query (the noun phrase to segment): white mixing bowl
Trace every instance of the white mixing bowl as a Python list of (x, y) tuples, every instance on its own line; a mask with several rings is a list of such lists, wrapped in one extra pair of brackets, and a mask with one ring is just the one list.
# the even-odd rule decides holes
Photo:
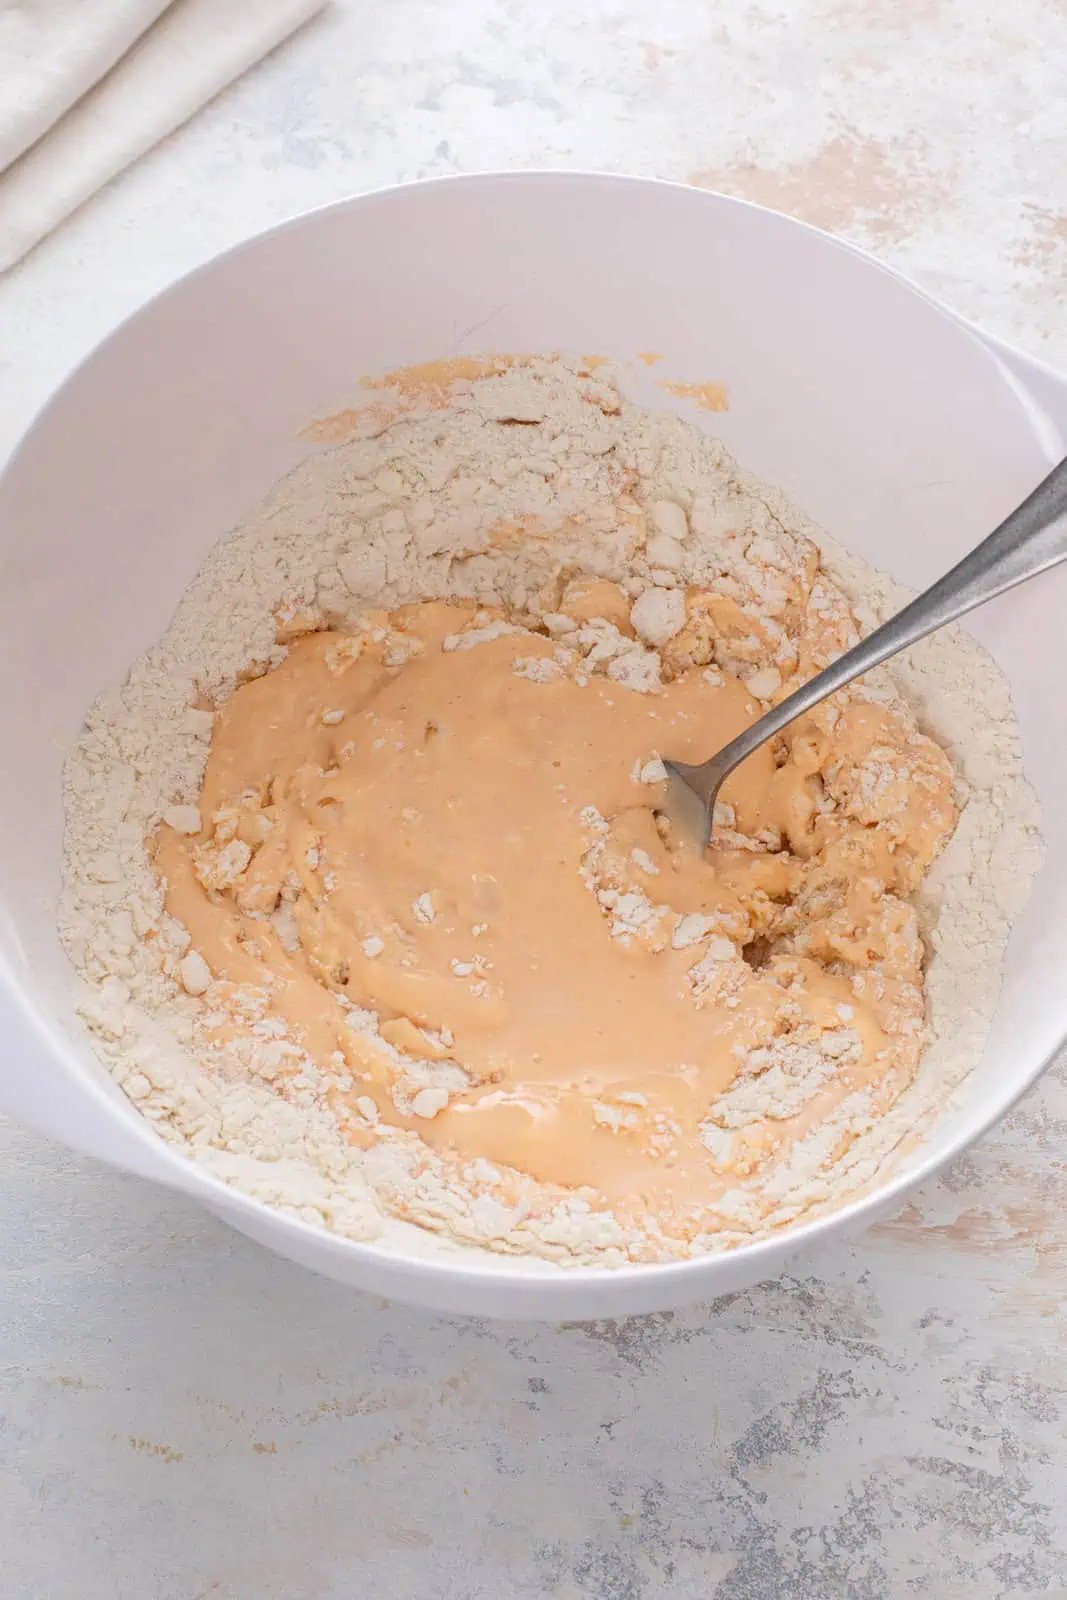
[(833, 1216), (719, 1257), (657, 1267), (569, 1271), (489, 1256), (459, 1267), (349, 1242), (287, 1218), (211, 1179), (156, 1136), (106, 1075), (70, 1007), (71, 972), (54, 928), (62, 827), (60, 767), (92, 698), (164, 631), (178, 597), (211, 547), (305, 451), (297, 432), (308, 420), (344, 406), (359, 376), (454, 353), (566, 350), (624, 356), (648, 349), (665, 353), (657, 374), (727, 385), (730, 411), (706, 419), (747, 468), (776, 484), (846, 545), (910, 585), (924, 586), (986, 533), (1063, 451), (1067, 382), (984, 336), (865, 255), (793, 220), (712, 194), (653, 181), (537, 172), (462, 178), (403, 187), (338, 204), (260, 236), (189, 276), (128, 321), (70, 378), (31, 429), (0, 482), (0, 745), (6, 764), (0, 792), (0, 1107), (71, 1146), (185, 1192), (269, 1248), (346, 1283), (446, 1311), (556, 1318), (612, 1317), (704, 1300), (769, 1276), (813, 1241), (869, 1224), (1005, 1112), (1067, 1036), (1067, 992), (1059, 966), (1067, 932), (1067, 835), (1055, 826), (1067, 771), (1067, 572), (1048, 576), (978, 613), (970, 624), (1012, 679), (1032, 778), (1049, 819), (1048, 859), (1013, 937), (996, 1021), (983, 1059), (930, 1138), (903, 1161), (891, 1182)]

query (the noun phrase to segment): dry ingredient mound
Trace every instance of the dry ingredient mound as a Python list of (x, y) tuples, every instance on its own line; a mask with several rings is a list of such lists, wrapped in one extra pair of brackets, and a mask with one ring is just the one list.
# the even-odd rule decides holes
[[(306, 651), (375, 652), (382, 673), (399, 675), (424, 643), (412, 618), (450, 601), (459, 620), (444, 649), (494, 652), (531, 686), (563, 676), (656, 704), (687, 674), (733, 684), (758, 709), (775, 702), (900, 605), (903, 591), (840, 551), (776, 494), (743, 477), (721, 445), (676, 416), (638, 410), (622, 397), (613, 371), (564, 360), (493, 361), (424, 398), (407, 385), (404, 416), (377, 409), (364, 435), (305, 462), (208, 559), (162, 641), (93, 706), (64, 778), (67, 826), (60, 933), (80, 976), (78, 1006), (110, 1071), (148, 1120), (213, 1175), (305, 1221), (408, 1251), (473, 1245), (565, 1263), (649, 1261), (724, 1249), (838, 1205), (881, 1177), (906, 1140), (918, 1134), (977, 1060), (989, 1025), (1007, 933), (1041, 859), (1034, 799), (1021, 774), (1018, 733), (1005, 680), (990, 659), (958, 629), (943, 632), (826, 705), (800, 736), (813, 744), (851, 728), (856, 760), (831, 762), (802, 792), (815, 796), (800, 826), (749, 837), (729, 810), (716, 820), (734, 850), (801, 875), (765, 916), (770, 967), (819, 958), (827, 975), (891, 1018), (892, 1068), (843, 1092), (858, 1051), (850, 1004), (832, 1022), (742, 1051), (736, 1076), (708, 1105), (700, 1130), (709, 1170), (708, 1202), (686, 1221), (608, 1203), (593, 1188), (548, 1181), (419, 1136), (469, 1083), (448, 1057), (448, 1037), (421, 1035), (337, 995), (353, 1039), (388, 1067), (402, 1126), (380, 1117), (381, 1096), (360, 1095), (344, 1054), (321, 1058), (292, 1027), (214, 975), (188, 929), (167, 911), (152, 844), (208, 834), (197, 859), (220, 895), (245, 882), (263, 816), (199, 808), (217, 707)], [(653, 835), (618, 850), (612, 827), (590, 809), (583, 872), (613, 938), (692, 951), (695, 994), (764, 980), (742, 953), (755, 934), (655, 904)], [(874, 895), (885, 938), (857, 954), (830, 869), (830, 836), (887, 840), (887, 889)], [(640, 1118), (642, 1095), (595, 1107), (608, 1142)], [(908, 842), (923, 815), (916, 784), (941, 808), (920, 860), (908, 867)], [(278, 940), (296, 950), (301, 935), (291, 896), (271, 913)], [(631, 774), (636, 788), (663, 780), (656, 749)], [(955, 831), (921, 882), (917, 878), (959, 809)], [(431, 895), (411, 907), (416, 923), (434, 921)], [(817, 951), (801, 903), (822, 919)], [(370, 932), (363, 953), (373, 961), (383, 941)]]

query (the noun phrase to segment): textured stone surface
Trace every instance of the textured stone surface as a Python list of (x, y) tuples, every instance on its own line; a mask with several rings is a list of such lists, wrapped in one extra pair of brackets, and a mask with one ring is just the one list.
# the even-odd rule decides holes
[[(1007, 1600), (1067, 1593), (1067, 1394), (1062, 1306), (1067, 1280), (1067, 1091), (1054, 1070), (1004, 1125), (886, 1226), (817, 1258), (814, 1276), (785, 1279), (697, 1312), (614, 1325), (560, 1328), (451, 1323), (359, 1297), (270, 1258), (180, 1200), (55, 1150), (9, 1126), (0, 1128), (0, 1588), (4, 1600), (467, 1600), (890, 1600), (909, 1595)], [(788, 209), (872, 247), (960, 309), (1034, 352), (1067, 365), (1067, 182), (1062, 84), (1067, 76), (1067, 12), (1057, 0), (703, 0), (518, 4), (516, 0), (347, 0), (87, 208), (0, 285), (0, 449), (80, 355), (149, 293), (233, 240), (297, 209), (398, 179), (499, 165), (574, 165), (688, 178)]]

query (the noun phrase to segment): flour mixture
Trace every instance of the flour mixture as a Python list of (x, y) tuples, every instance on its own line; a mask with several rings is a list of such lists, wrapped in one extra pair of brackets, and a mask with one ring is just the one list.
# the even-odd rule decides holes
[(468, 363), (398, 384), (395, 409), (346, 419), (365, 434), (297, 470), (253, 519), (214, 552), (162, 644), (95, 707), (68, 773), (67, 887), (60, 929), (87, 983), (81, 1008), (119, 1082), (166, 1136), (247, 1192), (354, 1237), (411, 1242), (410, 1224), (456, 1242), (573, 1261), (657, 1260), (727, 1247), (844, 1200), (868, 1183), (976, 1059), (995, 997), (995, 967), (1039, 850), (1006, 690), (993, 664), (960, 634), (927, 640), (907, 665), (838, 694), (748, 761), (722, 791), (712, 848), (702, 860), (663, 817), (664, 755), (701, 760), (831, 659), (898, 600), (887, 583), (845, 562), (782, 501), (742, 479), (720, 446), (678, 418), (632, 409), (602, 368), (530, 360)]

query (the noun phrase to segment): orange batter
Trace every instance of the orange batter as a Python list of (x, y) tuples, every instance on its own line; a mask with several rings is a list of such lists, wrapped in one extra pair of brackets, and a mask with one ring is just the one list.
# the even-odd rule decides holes
[[(486, 613), (436, 601), (403, 609), (366, 636), (317, 631), (296, 640), (280, 667), (240, 688), (219, 710), (194, 835), (161, 826), (154, 845), (169, 912), (185, 926), (213, 981), (206, 997), (218, 1039), (275, 1029), (330, 1074), (329, 1103), (355, 1141), (369, 1142), (382, 1122), (410, 1130), (460, 1164), (479, 1158), (555, 1186), (583, 1187), (622, 1216), (655, 1212), (684, 1233), (698, 1229), (702, 1205), (736, 1177), (725, 1157), (715, 1161), (715, 1104), (763, 1051), (790, 1044), (821, 1050), (830, 1070), (818, 1096), (794, 1115), (770, 1116), (733, 1149), (734, 1166), (747, 1171), (858, 1087), (883, 1085), (887, 1107), (914, 1070), (922, 1037), (921, 947), (906, 899), (955, 822), (950, 769), (942, 753), (890, 711), (860, 700), (818, 711), (750, 759), (725, 787), (725, 824), (704, 861), (669, 836), (654, 757), (701, 760), (752, 721), (762, 709), (735, 677), (682, 663), (674, 680), (647, 694), (574, 668), (546, 635), (486, 629)], [(589, 585), (596, 613), (625, 626), (627, 598), (610, 584)]]

